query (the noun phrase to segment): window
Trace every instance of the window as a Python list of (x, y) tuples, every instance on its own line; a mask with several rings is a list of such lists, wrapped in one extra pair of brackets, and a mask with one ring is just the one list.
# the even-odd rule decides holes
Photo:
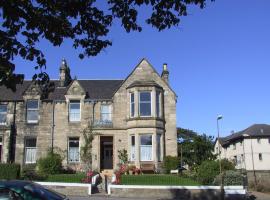
[(259, 138), (257, 138), (257, 143), (260, 144), (261, 144), (261, 139)]
[(135, 103), (134, 99), (135, 101), (134, 93), (130, 93), (130, 116), (133, 117), (134, 117), (135, 113)]
[(25, 139), (25, 163), (28, 164), (32, 163), (36, 163), (36, 149), (37, 151), (36, 144), (36, 138), (29, 138)]
[(69, 138), (68, 145), (68, 161), (71, 162), (79, 162), (80, 153), (79, 152), (79, 138)]
[(268, 142), (270, 145), (270, 138), (268, 138)]
[(262, 157), (262, 153), (259, 153), (259, 159), (261, 162), (263, 158)]
[(112, 114), (111, 112), (112, 108), (111, 110), (112, 106), (110, 105), (101, 105), (101, 121), (104, 122), (111, 122), (112, 120)]
[(38, 122), (39, 112), (39, 105), (38, 100), (27, 100), (27, 123), (36, 123)]
[(156, 93), (156, 115), (157, 117), (161, 117), (161, 103), (160, 105), (161, 98), (161, 94), (158, 90)]
[(241, 162), (244, 162), (244, 156), (245, 155), (241, 154)]
[(4, 104), (0, 105), (0, 125), (5, 125), (7, 120), (7, 105), (2, 105)]
[(157, 146), (157, 159), (158, 161), (162, 161), (163, 159), (163, 155), (161, 149), (161, 143), (162, 145), (161, 139), (161, 137), (162, 139), (161, 134), (157, 134), (157, 139), (156, 137), (157, 141), (157, 144), (156, 142)]
[(146, 135), (141, 135), (140, 138), (140, 161), (152, 161), (152, 135), (148, 134)]
[(79, 122), (80, 120), (80, 101), (70, 101), (69, 108), (69, 121), (72, 122)]
[(135, 135), (131, 135), (131, 144), (130, 159), (131, 161), (135, 161), (135, 155), (136, 157), (135, 152)]
[(139, 106), (139, 110), (140, 116), (151, 116), (151, 92), (140, 92), (140, 96), (139, 101), (140, 99)]
[(238, 164), (237, 161), (237, 156), (234, 156), (233, 160), (236, 166)]
[(2, 162), (2, 152), (3, 140), (3, 136), (0, 136), (0, 162)]
[(236, 144), (233, 144), (233, 150), (237, 149), (236, 148)]

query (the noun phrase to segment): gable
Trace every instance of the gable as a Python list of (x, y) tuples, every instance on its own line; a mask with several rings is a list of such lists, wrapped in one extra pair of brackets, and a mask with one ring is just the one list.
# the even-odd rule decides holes
[(86, 95), (86, 93), (84, 89), (77, 80), (74, 80), (68, 89), (66, 93), (66, 95), (77, 95), (81, 96), (82, 95)]
[(29, 98), (36, 97), (40, 98), (42, 94), (42, 91), (39, 85), (34, 82), (31, 82), (24, 92), (23, 91), (23, 96)]

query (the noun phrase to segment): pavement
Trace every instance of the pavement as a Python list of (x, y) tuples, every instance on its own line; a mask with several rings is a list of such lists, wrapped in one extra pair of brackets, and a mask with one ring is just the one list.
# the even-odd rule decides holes
[[(88, 199), (95, 200), (105, 200), (103, 199), (112, 200), (138, 200), (140, 199), (133, 197), (135, 198), (128, 198), (112, 197), (104, 195), (100, 196), (97, 196), (93, 195), (95, 196), (85, 197), (70, 197), (69, 196), (70, 200), (90, 200)], [(270, 200), (270, 193), (264, 193), (252, 191), (247, 194), (249, 194), (249, 198), (246, 199), (248, 200)], [(145, 200), (159, 200), (156, 198), (148, 198)]]

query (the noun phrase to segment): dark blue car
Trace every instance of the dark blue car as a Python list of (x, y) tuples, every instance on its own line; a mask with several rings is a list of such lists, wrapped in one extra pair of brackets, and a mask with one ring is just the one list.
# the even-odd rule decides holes
[(8, 181), (0, 181), (0, 200), (69, 200), (66, 196), (56, 192), (48, 189), (38, 184), (29, 181), (15, 180), (12, 180)]

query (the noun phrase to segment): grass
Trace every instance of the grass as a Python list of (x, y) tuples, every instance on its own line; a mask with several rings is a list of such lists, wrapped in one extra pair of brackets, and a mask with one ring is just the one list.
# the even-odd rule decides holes
[(78, 173), (74, 174), (59, 174), (49, 175), (46, 180), (43, 181), (50, 182), (57, 182), (74, 183), (81, 183), (81, 181), (84, 177), (85, 179), (85, 174), (83, 173)]
[(195, 186), (199, 185), (199, 183), (189, 178), (181, 177), (180, 177), (176, 175), (163, 175), (157, 174), (149, 175), (143, 174), (145, 175), (122, 175), (121, 178), (121, 184), (126, 185), (174, 185), (191, 186)]

